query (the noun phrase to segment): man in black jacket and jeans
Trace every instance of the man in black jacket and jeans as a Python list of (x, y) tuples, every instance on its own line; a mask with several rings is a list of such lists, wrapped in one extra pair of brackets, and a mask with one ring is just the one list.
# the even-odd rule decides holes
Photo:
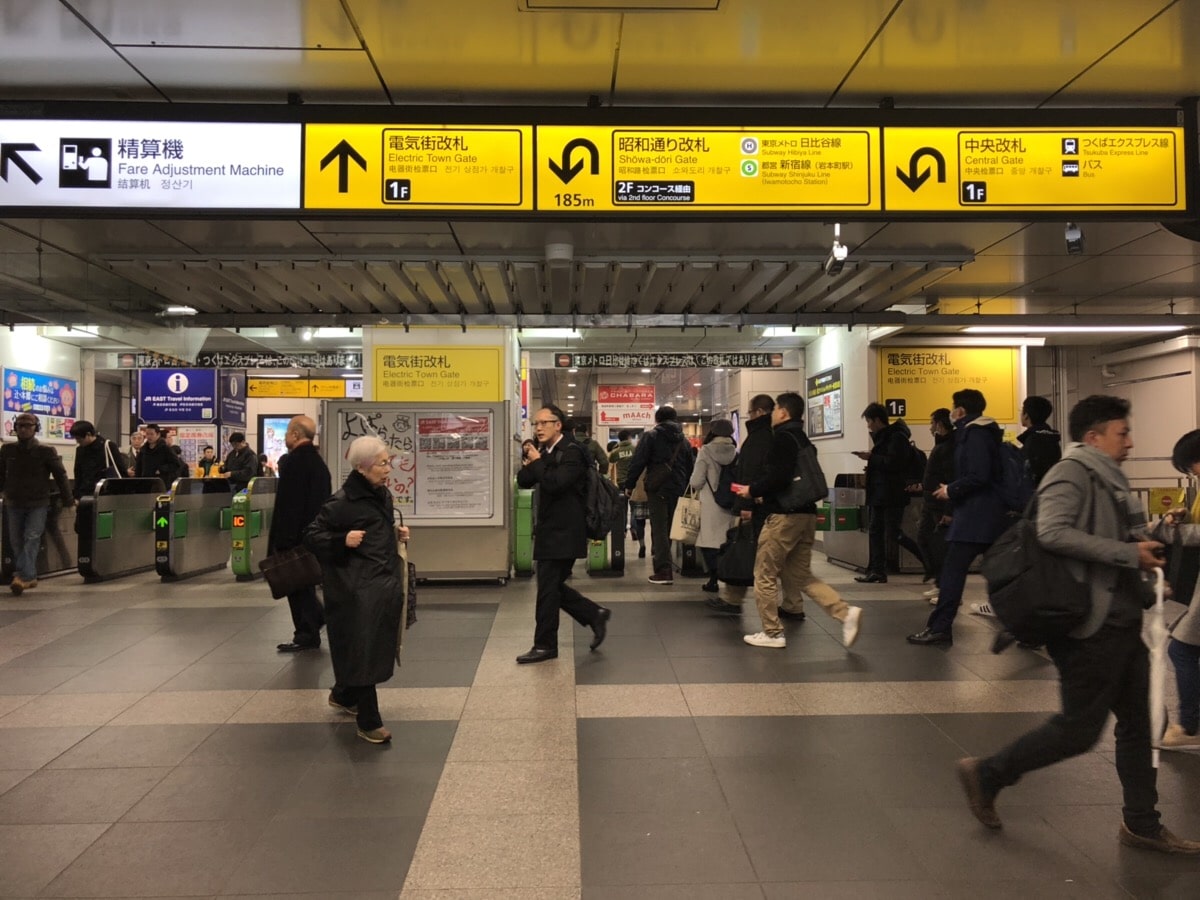
[(755, 564), (755, 588), (758, 610), (763, 626), (762, 632), (743, 636), (745, 642), (753, 646), (768, 648), (783, 648), (787, 644), (779, 617), (778, 581), (782, 573), (788, 572), (792, 581), (811, 597), (835, 619), (843, 623), (843, 643), (849, 648), (858, 636), (861, 609), (847, 605), (833, 588), (823, 582), (811, 572), (811, 557), (815, 534), (816, 505), (813, 501), (797, 509), (786, 509), (779, 500), (792, 484), (799, 454), (812, 446), (803, 428), (804, 400), (798, 393), (786, 392), (778, 396), (772, 417), (773, 437), (764, 477), (740, 488), (739, 494), (743, 499), (760, 501), (767, 519), (759, 535)]
[[(268, 545), (268, 555), (302, 545), (304, 531), (315, 519), (325, 501), (332, 493), (330, 472), (313, 442), (316, 434), (316, 424), (311, 418), (301, 415), (289, 420), (284, 439), (288, 452), (278, 460), (279, 475)], [(294, 627), (293, 640), (276, 645), (279, 652), (294, 652), (319, 648), (321, 644), (320, 632), (325, 623), (324, 611), (317, 598), (315, 586), (308, 586), (287, 596)]]
[[(646, 471), (646, 490), (649, 500), (653, 573), (648, 580), (653, 584), (673, 585), (673, 568), (671, 556), (670, 528), (678, 500), (687, 488), (694, 463), (694, 456), (691, 448), (684, 436), (673, 407), (661, 406), (655, 413), (656, 427), (642, 437), (638, 444), (623, 486), (627, 496), (631, 494), (642, 472)], [(665, 466), (669, 471), (664, 483), (652, 489), (650, 481)]]
[(117, 445), (98, 434), (93, 423), (81, 419), (74, 422), (68, 434), (76, 441), (77, 449), (74, 464), (74, 478), (73, 493), (76, 500), (92, 495), (98, 482), (108, 477), (110, 468), (116, 470), (112, 477), (124, 477), (127, 464)]

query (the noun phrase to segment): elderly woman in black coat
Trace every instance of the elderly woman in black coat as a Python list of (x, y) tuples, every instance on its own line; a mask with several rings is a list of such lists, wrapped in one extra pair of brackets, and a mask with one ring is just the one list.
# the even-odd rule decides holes
[(305, 531), (304, 544), (319, 558), (323, 573), (327, 633), (336, 682), (329, 698), (330, 705), (357, 716), (357, 736), (372, 743), (384, 743), (392, 739), (379, 714), (376, 685), (392, 678), (403, 606), (403, 564), (398, 554), (397, 540), (408, 541), (409, 528), (394, 525), (392, 497), (385, 484), (390, 471), (389, 448), (377, 438), (366, 436), (352, 441), (347, 460), (354, 468), (341, 489), (326, 501), (316, 519)]

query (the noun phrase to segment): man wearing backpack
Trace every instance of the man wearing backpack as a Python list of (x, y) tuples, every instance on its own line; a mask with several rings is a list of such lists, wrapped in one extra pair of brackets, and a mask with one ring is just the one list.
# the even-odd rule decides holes
[(803, 428), (805, 400), (797, 393), (787, 392), (777, 396), (772, 417), (773, 435), (765, 476), (739, 488), (739, 494), (743, 499), (760, 501), (767, 518), (759, 535), (755, 563), (755, 590), (762, 631), (744, 636), (744, 641), (752, 646), (768, 648), (785, 648), (786, 641), (779, 615), (779, 578), (786, 572), (788, 581), (810, 596), (833, 618), (842, 622), (843, 645), (850, 647), (858, 637), (862, 609), (847, 605), (834, 589), (817, 578), (811, 571), (811, 556), (815, 536), (816, 504), (814, 499), (793, 508), (788, 502), (788, 494), (793, 485), (799, 456), (814, 449)]
[(533, 424), (537, 445), (526, 447), (516, 482), (523, 488), (537, 488), (537, 510), (533, 558), (536, 562), (537, 589), (534, 642), (531, 650), (515, 658), (518, 664), (538, 663), (558, 657), (559, 609), (564, 610), (579, 623), (593, 630), (592, 651), (604, 641), (611, 612), (565, 584), (576, 560), (587, 555), (585, 494), (590, 460), (581, 445), (563, 431), (565, 416), (557, 406), (545, 405), (536, 414)]
[(686, 489), (694, 464), (694, 457), (690, 446), (684, 437), (675, 409), (664, 405), (655, 411), (656, 426), (639, 441), (622, 487), (627, 495), (631, 495), (642, 472), (646, 471), (645, 488), (649, 498), (651, 537), (651, 551), (653, 574), (648, 578), (652, 584), (673, 585), (673, 571), (669, 533), (678, 499)]
[(1067, 636), (1049, 639), (1046, 647), (1060, 675), (1061, 712), (991, 757), (960, 759), (957, 770), (972, 813), (988, 828), (1002, 827), (994, 805), (998, 793), (1027, 773), (1089, 751), (1103, 734), (1110, 711), (1115, 714), (1115, 766), (1123, 791), (1123, 819), (1117, 838), (1125, 846), (1171, 854), (1200, 856), (1200, 842), (1181, 839), (1161, 825), (1152, 752), (1149, 701), (1149, 653), (1141, 638), (1145, 591), (1143, 573), (1162, 567), (1162, 544), (1145, 538), (1145, 515), (1120, 467), (1133, 445), (1129, 423), (1130, 404), (1121, 398), (1095, 395), (1084, 399), (1071, 410), (1068, 425), (1072, 441), (1062, 461), (1047, 473), (1038, 494), (1037, 537), (1043, 548), (1060, 556), (1077, 581), (1090, 586), (1091, 609), (1086, 621)]
[(861, 583), (887, 583), (887, 548), (891, 539), (897, 541), (924, 565), (924, 560), (919, 546), (901, 530), (901, 523), (908, 500), (909, 469), (913, 456), (910, 430), (902, 420), (889, 424), (888, 408), (876, 402), (868, 405), (862, 413), (872, 440), (872, 449), (868, 451), (854, 451), (854, 455), (867, 461), (866, 474), (866, 501), (869, 508), (869, 557), (865, 573), (854, 580)]
[(1033, 395), (1026, 398), (1022, 406), (1020, 421), (1025, 430), (1017, 437), (1017, 441), (1021, 446), (1032, 484), (1036, 487), (1048, 471), (1062, 457), (1061, 434), (1047, 424), (1053, 409), (1052, 404), (1044, 397)]
[(939, 595), (936, 607), (931, 611), (926, 628), (907, 637), (908, 642), (921, 645), (953, 644), (952, 626), (960, 604), (969, 568), (974, 559), (985, 552), (1011, 523), (1001, 495), (999, 481), (999, 455), (1003, 432), (995, 420), (983, 416), (987, 401), (980, 391), (966, 388), (953, 394), (951, 417), (955, 427), (954, 480), (937, 488), (933, 495), (935, 499), (950, 502), (952, 519), (947, 535), (947, 548), (939, 581)]

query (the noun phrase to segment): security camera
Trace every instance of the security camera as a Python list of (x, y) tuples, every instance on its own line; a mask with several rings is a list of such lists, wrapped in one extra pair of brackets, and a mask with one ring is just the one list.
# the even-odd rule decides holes
[(1078, 255), (1084, 253), (1084, 237), (1081, 229), (1076, 223), (1067, 223), (1064, 236), (1068, 255)]
[(835, 240), (829, 255), (823, 264), (823, 268), (826, 275), (832, 277), (839, 275), (843, 271), (848, 255), (848, 247)]

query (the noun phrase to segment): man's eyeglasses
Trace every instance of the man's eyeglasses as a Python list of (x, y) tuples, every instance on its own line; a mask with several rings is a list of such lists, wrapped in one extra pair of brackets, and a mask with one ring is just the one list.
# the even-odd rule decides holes
[(14, 423), (16, 428), (35, 428), (37, 423), (33, 422), (25, 421), (19, 421)]
[(534, 420), (532, 424), (535, 426), (547, 426), (552, 425), (558, 423), (558, 419), (552, 419), (546, 420)]
[(375, 461), (372, 465), (376, 467), (389, 467), (391, 463), (390, 459), (383, 460), (379, 460)]

